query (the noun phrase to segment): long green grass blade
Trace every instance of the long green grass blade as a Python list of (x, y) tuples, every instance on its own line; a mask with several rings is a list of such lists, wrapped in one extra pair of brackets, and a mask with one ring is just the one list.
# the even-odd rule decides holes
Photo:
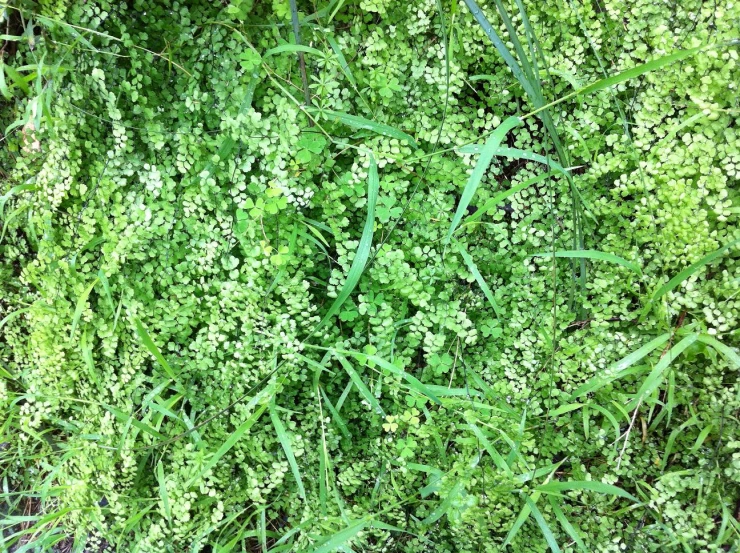
[(623, 258), (613, 254), (605, 252), (593, 250), (560, 250), (562, 251), (535, 253), (532, 256), (540, 257), (572, 258), (579, 258), (604, 261), (616, 264), (625, 267), (638, 274), (642, 274), (640, 266)]
[(525, 496), (525, 501), (529, 507), (535, 520), (540, 528), (546, 541), (553, 553), (560, 553), (561, 550), (551, 529), (541, 512), (534, 502), (529, 496)]
[(486, 201), (483, 205), (479, 206), (477, 211), (467, 216), (464, 224), (468, 224), (479, 219), (485, 214), (489, 212), (509, 197), (531, 186), (554, 176), (556, 172), (548, 172), (526, 180), (501, 193)]
[(0, 321), (0, 330), (7, 324), (21, 315), (30, 311), (31, 310), (30, 306), (25, 308), (22, 308), (14, 311), (9, 314)]
[[(507, 535), (502, 545), (504, 548), (508, 545), (512, 543), (518, 533), (531, 514), (531, 509), (529, 505), (525, 503), (517, 518), (507, 534)], [(535, 492), (536, 496), (539, 497), (539, 493)]]
[(84, 309), (86, 305), (88, 297), (99, 280), (100, 279), (96, 277), (88, 287), (83, 292), (78, 299), (73, 316), (69, 339), (70, 341), (73, 339), (75, 331), (77, 327)]
[(470, 271), (483, 292), (486, 298), (493, 309), (498, 319), (500, 319), (502, 314), (500, 308), (496, 302), (492, 292), (478, 269), (478, 268), (474, 261), (461, 244), (458, 244), (458, 250)]
[(616, 486), (596, 481), (553, 481), (539, 486), (535, 489), (543, 493), (554, 494), (560, 495), (563, 491), (584, 490), (592, 491), (606, 495), (612, 495), (625, 498), (637, 502), (639, 501), (631, 494)]
[(699, 339), (697, 333), (691, 333), (674, 346), (663, 356), (650, 373), (638, 391), (636, 398), (630, 402), (628, 409), (634, 409), (641, 400), (648, 396), (659, 386), (663, 379), (664, 373), (671, 363), (689, 347)]
[(265, 51), (262, 57), (265, 58), (281, 53), (287, 52), (294, 53), (300, 52), (305, 53), (309, 53), (323, 58), (325, 56), (324, 52), (314, 48), (298, 44), (283, 44)]
[(451, 238), (461, 221), (484, 175), (488, 168), (496, 150), (508, 132), (515, 127), (521, 124), (521, 120), (517, 117), (513, 116), (508, 118), (502, 123), (497, 128), (490, 136), (487, 140), (484, 146), (473, 170), (464, 188), (456, 211), (444, 241), (445, 245), (449, 244)]
[(124, 423), (132, 426), (150, 435), (159, 439), (164, 440), (165, 436), (147, 424), (140, 421), (132, 415), (123, 412), (115, 407), (105, 404), (100, 404), (114, 416), (115, 418)]
[(359, 130), (368, 130), (384, 136), (398, 139), (407, 143), (417, 149), (418, 145), (414, 139), (408, 134), (388, 125), (376, 122), (362, 117), (324, 109), (320, 110), (310, 107), (305, 111), (315, 114), (320, 114), (327, 118)]
[(615, 380), (624, 376), (621, 373), (667, 342), (671, 337), (671, 333), (665, 333), (651, 341), (611, 366), (602, 374), (596, 375), (573, 392), (568, 401), (572, 401), (584, 395), (595, 391)]
[(340, 353), (336, 352), (335, 355), (347, 373), (362, 397), (370, 404), (374, 411), (385, 416), (384, 412), (378, 401), (346, 358)]
[(737, 369), (740, 369), (740, 355), (732, 348), (724, 344), (715, 338), (707, 334), (700, 334), (697, 339), (697, 340), (710, 346), (716, 350), (732, 365)]
[(371, 153), (368, 180), (368, 191), (366, 220), (357, 250), (344, 284), (337, 297), (316, 328), (316, 332), (325, 326), (328, 322), (339, 310), (343, 304), (349, 297), (357, 285), (365, 268), (371, 250), (375, 217), (375, 212), (379, 191), (379, 179), (377, 165), (374, 157)]
[[(267, 403), (263, 402), (229, 437), (209, 459), (203, 466), (198, 474), (187, 482), (187, 487), (189, 487), (199, 480), (216, 465), (225, 454), (232, 449), (239, 440), (257, 421), (268, 407)], [(264, 388), (253, 397), (245, 406), (244, 410), (248, 411), (255, 407), (259, 402), (263, 401), (272, 394), (272, 387), (270, 386)]]
[[(552, 159), (552, 158), (521, 149), (508, 147), (499, 147), (493, 154), (497, 157), (505, 157), (515, 159), (520, 159), (538, 162), (547, 166), (555, 170), (554, 172), (565, 174), (568, 170)], [(459, 148), (459, 152), (465, 154), (479, 154), (482, 150), (483, 146), (475, 144), (476, 145), (467, 145)]]
[(342, 530), (322, 540), (314, 549), (310, 550), (313, 553), (329, 553), (335, 551), (340, 547), (344, 545), (362, 531), (371, 521), (369, 520), (363, 520), (351, 524)]
[(292, 446), (291, 441), (282, 422), (279, 417), (273, 400), (270, 404), (269, 411), (270, 417), (280, 443), (286, 455), (290, 467), (297, 484), (300, 497), (305, 500), (306, 494), (300, 472)]
[(644, 318), (658, 299), (669, 292), (673, 290), (681, 283), (695, 274), (705, 266), (723, 256), (725, 252), (740, 243), (740, 238), (729, 243), (712, 252), (680, 272), (657, 290), (653, 294), (644, 309), (641, 317)]
[(489, 454), (493, 460), (495, 465), (506, 475), (513, 478), (513, 473), (511, 469), (504, 459), (490, 442), (480, 429), (474, 424), (470, 423), (468, 426), (473, 432), (483, 447)]
[(175, 372), (163, 356), (158, 348), (151, 338), (146, 329), (139, 319), (135, 319), (136, 331), (145, 347), (147, 348), (167, 374), (173, 381), (177, 381), (177, 377)]
[(156, 475), (158, 482), (160, 497), (162, 501), (164, 511), (166, 519), (169, 520), (171, 519), (171, 511), (168, 493), (167, 494), (166, 483), (162, 464), (161, 460), (157, 465)]
[(560, 506), (555, 496), (548, 496), (549, 503), (558, 521), (563, 529), (583, 553), (589, 553), (589, 551), (586, 547), (578, 531), (567, 518)]
[(346, 438), (351, 439), (351, 435), (344, 420), (331, 402), (322, 388), (320, 388), (320, 392), (329, 411), (331, 413), (332, 419), (337, 425), (340, 431)]
[(362, 359), (363, 355), (367, 360), (372, 362), (389, 372), (405, 380), (409, 388), (428, 398), (438, 405), (441, 405), (441, 400), (423, 383), (406, 371), (389, 362), (382, 358), (375, 355), (368, 355), (355, 352), (351, 354)]
[(462, 489), (464, 484), (462, 480), (456, 482), (445, 498), (422, 522), (424, 524), (432, 524), (446, 514), (453, 502), (457, 497)]
[(326, 39), (333, 51), (340, 65), (342, 71), (352, 85), (356, 87), (357, 83), (353, 74), (343, 54), (339, 45), (336, 41), (331, 35), (327, 35)]

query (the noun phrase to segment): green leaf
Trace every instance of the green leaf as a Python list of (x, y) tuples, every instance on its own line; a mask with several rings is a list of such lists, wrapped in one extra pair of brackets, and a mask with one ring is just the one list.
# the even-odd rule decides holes
[(580, 534), (567, 518), (558, 503), (557, 499), (553, 496), (548, 496), (549, 503), (558, 521), (564, 530), (578, 547), (582, 551), (585, 553), (589, 553), (589, 551), (586, 547), (582, 539)]
[(580, 95), (588, 94), (599, 91), (638, 77), (648, 72), (656, 70), (680, 60), (693, 56), (702, 51), (709, 48), (708, 46), (703, 46), (690, 49), (682, 50), (673, 53), (626, 70), (593, 83), (582, 88), (562, 99), (564, 101), (569, 97)]
[(657, 290), (653, 294), (644, 309), (641, 316), (642, 319), (648, 314), (652, 307), (658, 299), (667, 293), (673, 290), (685, 280), (689, 278), (700, 270), (706, 265), (723, 256), (727, 250), (740, 243), (740, 238), (723, 246), (699, 260), (680, 272)]
[(544, 252), (532, 254), (533, 257), (546, 257), (567, 258), (581, 258), (611, 262), (624, 267), (638, 274), (642, 274), (641, 268), (638, 264), (631, 262), (613, 254), (594, 250), (565, 250), (567, 251)]
[(379, 190), (379, 180), (377, 166), (374, 156), (370, 153), (370, 164), (368, 178), (368, 191), (366, 220), (357, 250), (344, 284), (337, 297), (314, 331), (317, 332), (326, 325), (331, 318), (338, 312), (343, 304), (349, 297), (357, 285), (364, 271), (371, 250), (375, 217), (375, 212)]
[(585, 394), (593, 392), (599, 389), (613, 381), (622, 377), (624, 371), (667, 342), (671, 337), (671, 333), (665, 333), (646, 344), (634, 352), (630, 354), (608, 368), (604, 374), (600, 374), (590, 379), (571, 394), (569, 401), (572, 401)]
[(284, 44), (267, 50), (262, 57), (265, 58), (281, 53), (288, 52), (294, 53), (298, 52), (309, 53), (322, 58), (325, 57), (325, 53), (315, 48), (314, 48), (298, 44)]
[(75, 331), (87, 302), (89, 295), (94, 287), (98, 282), (100, 278), (95, 278), (91, 284), (85, 289), (78, 299), (73, 316), (69, 340), (72, 341)]
[(734, 349), (729, 347), (710, 335), (706, 334), (700, 334), (697, 339), (697, 340), (710, 346), (716, 350), (736, 369), (740, 369), (740, 356)]
[(446, 514), (453, 502), (457, 497), (462, 489), (464, 484), (462, 480), (458, 480), (441, 503), (421, 522), (428, 525), (434, 523)]
[(536, 521), (542, 532), (544, 537), (550, 548), (555, 553), (559, 553), (561, 552), (556, 539), (548, 523), (547, 523), (539, 509), (534, 502), (529, 496), (525, 496), (525, 501), (529, 507)]
[(26, 80), (15, 68), (10, 65), (4, 64), (4, 71), (10, 78), (13, 82), (13, 84), (22, 90), (26, 95), (30, 95), (31, 91)]
[(335, 355), (364, 399), (368, 402), (375, 412), (385, 416), (385, 413), (375, 397), (367, 387), (358, 374), (346, 358), (340, 352), (335, 352)]
[[(186, 484), (186, 488), (190, 487), (199, 480), (218, 463), (223, 456), (230, 451), (239, 440), (257, 421), (268, 407), (267, 403), (263, 402), (229, 437), (209, 459), (203, 466), (197, 475), (189, 480)], [(271, 397), (273, 387), (269, 386), (264, 388), (249, 401), (244, 408), (244, 411), (248, 411), (255, 407), (259, 402)]]
[[(495, 151), (493, 155), (499, 157), (505, 157), (515, 159), (522, 159), (539, 162), (555, 170), (551, 172), (555, 174), (559, 173), (566, 174), (568, 170), (548, 156), (544, 156), (536, 153), (516, 148), (504, 147), (499, 146)], [(458, 151), (464, 154), (477, 154), (481, 152), (484, 146), (476, 144), (462, 146)]]
[(315, 114), (319, 113), (328, 118), (354, 128), (362, 130), (369, 130), (381, 135), (401, 140), (406, 142), (415, 148), (419, 147), (415, 140), (409, 135), (393, 127), (357, 116), (323, 109), (319, 111), (317, 108), (308, 107), (305, 111)]
[(427, 397), (438, 405), (442, 405), (438, 397), (423, 383), (406, 371), (378, 356), (364, 354), (357, 352), (347, 352), (356, 357), (365, 357), (367, 361), (371, 361), (387, 371), (400, 377), (405, 380), (409, 388)]
[(301, 136), (297, 143), (298, 147), (305, 149), (315, 154), (321, 153), (325, 149), (327, 142), (323, 135), (315, 133), (306, 133)]
[(508, 118), (501, 124), (496, 129), (489, 137), (484, 146), (472, 173), (469, 178), (462, 193), (457, 209), (454, 215), (448, 231), (443, 243), (448, 245), (451, 238), (463, 217), (480, 183), (488, 168), (496, 150), (508, 132), (513, 128), (523, 123), (518, 117), (513, 116)]
[(486, 437), (480, 429), (474, 423), (469, 423), (468, 426), (476, 436), (483, 447), (489, 454), (493, 460), (495, 465), (506, 475), (513, 478), (513, 473), (511, 469), (504, 459)]
[(0, 321), (0, 330), (7, 324), (13, 320), (21, 315), (30, 311), (31, 310), (30, 306), (25, 308), (22, 308), (14, 311), (9, 314)]
[(685, 337), (668, 351), (659, 361), (638, 390), (637, 397), (630, 402), (628, 409), (632, 409), (636, 408), (640, 401), (651, 394), (660, 384), (662, 381), (665, 371), (674, 360), (690, 346), (697, 341), (698, 337), (697, 333), (692, 333)]
[(156, 345), (151, 338), (146, 329), (139, 319), (134, 319), (136, 330), (142, 342), (145, 346), (155, 358), (168, 376), (174, 381), (177, 381), (177, 376)]
[(112, 406), (105, 404), (100, 404), (120, 421), (132, 426), (152, 436), (161, 440), (165, 440), (165, 436), (147, 424), (142, 422), (135, 418), (133, 414), (129, 415)]
[[(517, 518), (507, 534), (502, 546), (504, 548), (511, 543), (516, 536), (523, 525), (529, 517), (531, 513), (531, 509), (529, 504), (525, 503)], [(540, 494), (536, 491), (534, 495), (537, 499)]]
[(342, 433), (347, 439), (351, 439), (351, 435), (343, 419), (327, 396), (324, 391), (323, 388), (319, 388), (323, 398), (325, 404), (331, 413), (332, 419), (337, 425)]
[(12, 93), (8, 87), (5, 77), (5, 72), (4, 68), (5, 66), (4, 62), (0, 59), (0, 94), (8, 100), (12, 99)]
[(553, 481), (539, 486), (535, 489), (543, 493), (554, 494), (560, 494), (565, 491), (582, 490), (594, 491), (601, 494), (618, 496), (638, 502), (637, 498), (620, 488), (616, 486), (595, 481)]
[(363, 520), (351, 524), (342, 530), (321, 540), (315, 548), (309, 551), (312, 553), (327, 553), (334, 552), (362, 531), (371, 521), (369, 520)]
[(556, 409), (550, 412), (550, 416), (556, 417), (575, 410), (580, 408), (585, 405), (581, 403), (574, 403), (572, 404), (568, 404), (562, 405)]
[(274, 400), (270, 402), (269, 411), (270, 417), (278, 438), (288, 460), (288, 462), (297, 484), (300, 497), (305, 500), (306, 496), (305, 490), (298, 465), (292, 447), (290, 438), (287, 433), (283, 424), (278, 415)]
[(469, 270), (470, 270), (496, 315), (500, 319), (501, 317), (501, 311), (495, 300), (492, 292), (485, 281), (473, 259), (465, 250), (462, 244), (458, 244), (457, 249), (463, 258)]
[(156, 472), (159, 488), (160, 497), (162, 501), (166, 519), (169, 521), (171, 518), (171, 511), (170, 506), (169, 499), (166, 487), (166, 483), (163, 470), (162, 462), (160, 461), (157, 465), (157, 470)]
[(336, 41), (332, 36), (327, 34), (326, 39), (333, 51), (339, 63), (341, 69), (344, 74), (352, 85), (356, 87), (357, 85), (356, 81), (338, 43)]

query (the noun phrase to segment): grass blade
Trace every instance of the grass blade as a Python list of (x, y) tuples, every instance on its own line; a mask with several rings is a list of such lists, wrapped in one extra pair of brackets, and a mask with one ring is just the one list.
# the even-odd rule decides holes
[(613, 254), (594, 250), (560, 250), (562, 251), (535, 253), (531, 256), (536, 257), (546, 257), (567, 258), (580, 258), (605, 261), (613, 263), (625, 267), (638, 274), (642, 274), (641, 268), (635, 263)]
[[(521, 159), (538, 162), (556, 170), (554, 172), (565, 174), (568, 170), (560, 164), (556, 162), (550, 157), (545, 156), (516, 148), (506, 147), (499, 147), (493, 154), (497, 157), (505, 157), (515, 159)], [(481, 152), (483, 147), (477, 144), (466, 145), (458, 149), (459, 152), (465, 154), (477, 154)]]
[(362, 130), (369, 130), (381, 135), (398, 139), (408, 143), (415, 148), (419, 148), (417, 142), (409, 135), (393, 127), (357, 116), (330, 110), (319, 110), (315, 108), (306, 108), (307, 113), (320, 114), (327, 118), (351, 127)]
[(343, 419), (329, 399), (323, 389), (324, 388), (319, 388), (324, 401), (328, 408), (331, 414), (332, 418), (337, 425), (340, 431), (346, 438), (351, 439), (351, 436)]
[[(219, 461), (257, 421), (267, 408), (267, 404), (264, 403), (248, 417), (229, 437), (209, 459), (203, 466), (199, 473), (186, 484), (186, 487), (190, 487), (201, 478), (216, 465)], [(271, 392), (270, 386), (264, 388), (247, 403), (244, 410), (247, 411), (253, 408)]]
[[(509, 531), (501, 547), (504, 548), (513, 541), (516, 536), (523, 525), (529, 517), (531, 513), (531, 509), (529, 505), (525, 503), (523, 507), (513, 525)], [(532, 494), (539, 497), (539, 493)]]
[(369, 361), (371, 361), (387, 371), (400, 377), (405, 380), (409, 388), (428, 398), (438, 405), (441, 405), (441, 401), (437, 397), (426, 385), (404, 370), (399, 368), (393, 364), (378, 356), (362, 354), (355, 352), (351, 352), (353, 356), (360, 357), (364, 356)]
[(327, 35), (326, 39), (333, 51), (340, 65), (342, 71), (352, 85), (356, 87), (357, 85), (356, 81), (338, 43), (336, 41), (331, 35)]
[(346, 358), (340, 352), (335, 352), (335, 354), (352, 381), (364, 399), (369, 403), (373, 410), (385, 417), (385, 413), (375, 397), (367, 387), (361, 378)]
[(297, 484), (300, 497), (305, 500), (306, 496), (305, 490), (298, 465), (291, 445), (291, 441), (282, 422), (278, 416), (276, 408), (273, 400), (270, 404), (269, 411), (270, 417), (278, 438), (285, 453), (292, 472)]
[(701, 342), (712, 347), (716, 350), (732, 365), (737, 369), (740, 369), (740, 356), (734, 349), (729, 347), (708, 334), (700, 334), (697, 339)]
[(467, 253), (462, 245), (458, 244), (458, 250), (465, 262), (468, 268), (474, 277), (494, 311), (499, 320), (501, 317), (501, 311), (494, 298), (493, 294), (478, 269), (477, 266), (471, 256)]
[(567, 518), (558, 503), (556, 498), (552, 496), (548, 496), (549, 503), (557, 519), (561, 526), (582, 552), (587, 553), (589, 551), (586, 547), (579, 533)]
[(325, 53), (315, 48), (314, 48), (298, 44), (283, 44), (265, 51), (262, 57), (265, 58), (281, 53), (287, 52), (294, 53), (309, 53), (322, 58), (325, 57)]
[(73, 317), (69, 340), (72, 341), (77, 326), (80, 320), (82, 313), (86, 306), (87, 300), (92, 290), (99, 280), (100, 279), (96, 277), (90, 285), (83, 292), (78, 299)]
[(463, 488), (463, 481), (459, 480), (453, 487), (445, 498), (422, 522), (424, 524), (432, 524), (441, 518), (449, 509), (452, 503), (457, 497)]
[(359, 244), (343, 287), (325, 315), (316, 328), (316, 331), (320, 330), (339, 310), (357, 285), (364, 270), (371, 250), (374, 226), (375, 212), (379, 191), (379, 181), (377, 165), (374, 156), (370, 153), (370, 165), (368, 177), (368, 189), (367, 216)]
[(572, 401), (584, 395), (595, 391), (615, 380), (624, 376), (621, 373), (667, 342), (671, 337), (671, 333), (665, 333), (651, 341), (634, 352), (628, 355), (607, 369), (604, 374), (598, 375), (592, 378), (581, 386), (570, 396), (569, 401)]
[(368, 525), (371, 520), (363, 520), (350, 525), (342, 530), (322, 540), (318, 546), (311, 551), (311, 553), (329, 553), (337, 550), (362, 531), (364, 527)]
[(171, 512), (164, 474), (161, 460), (157, 465), (157, 469), (156, 474), (158, 482), (160, 497), (162, 501), (166, 519), (169, 521), (171, 518)]
[(496, 128), (496, 130), (490, 135), (482, 149), (481, 153), (471, 174), (465, 186), (452, 221), (444, 241), (445, 245), (449, 244), (451, 238), (463, 217), (484, 175), (488, 168), (496, 150), (508, 132), (515, 127), (521, 124), (521, 120), (517, 117), (513, 116), (508, 118)]
[(22, 308), (12, 312), (5, 317), (0, 321), (0, 330), (7, 324), (13, 320), (21, 315), (30, 311), (31, 310), (30, 306), (25, 308)]
[(668, 351), (659, 361), (644, 382), (637, 393), (637, 397), (630, 402), (628, 409), (632, 409), (636, 408), (640, 401), (649, 395), (660, 385), (665, 371), (674, 360), (690, 346), (698, 340), (698, 335), (694, 332), (685, 337)]
[(529, 496), (525, 496), (525, 501), (529, 507), (549, 546), (554, 553), (561, 553), (558, 543), (549, 525), (538, 508), (533, 500)]
[(513, 472), (509, 466), (503, 458), (489, 441), (480, 429), (474, 424), (470, 423), (468, 426), (476, 436), (481, 444), (491, 457), (498, 468), (508, 476), (513, 478)]
[(165, 440), (165, 436), (150, 426), (138, 420), (132, 415), (127, 414), (112, 406), (105, 404), (100, 404), (113, 415), (115, 418), (127, 425), (130, 425), (152, 436), (161, 440)]
[(479, 219), (486, 213), (490, 211), (507, 198), (533, 185), (543, 181), (555, 175), (555, 172), (549, 172), (537, 176), (522, 182), (486, 201), (483, 205), (479, 207), (477, 211), (469, 215), (465, 218), (466, 224)]
[(701, 268), (724, 255), (725, 252), (739, 243), (740, 243), (740, 238), (723, 246), (699, 260), (680, 272), (657, 290), (651, 297), (644, 309), (641, 318), (644, 318), (658, 299), (667, 293), (673, 290), (681, 283), (699, 271)]
[(620, 488), (616, 486), (596, 481), (553, 481), (539, 486), (535, 489), (543, 493), (554, 494), (560, 495), (563, 491), (582, 490), (588, 490), (607, 495), (613, 495), (631, 500), (638, 503), (637, 498)]
[(146, 329), (139, 319), (135, 319), (136, 330), (142, 342), (145, 346), (155, 358), (164, 370), (167, 375), (174, 381), (177, 381), (177, 376), (156, 345), (151, 338)]

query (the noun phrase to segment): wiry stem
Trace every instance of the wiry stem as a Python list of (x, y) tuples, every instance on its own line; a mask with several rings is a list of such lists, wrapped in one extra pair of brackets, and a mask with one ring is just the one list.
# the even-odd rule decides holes
[[(305, 105), (310, 107), (311, 101), (310, 91), (308, 83), (304, 53), (299, 51), (298, 54), (299, 64), (304, 94)], [(293, 32), (296, 45), (300, 45), (300, 27), (298, 17), (298, 13), (296, 0), (290, 0), (290, 4)], [(309, 125), (313, 125), (312, 121), (309, 118)]]

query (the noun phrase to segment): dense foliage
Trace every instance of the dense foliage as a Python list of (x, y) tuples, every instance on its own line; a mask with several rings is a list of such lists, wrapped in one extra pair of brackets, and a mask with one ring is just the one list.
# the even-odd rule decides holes
[[(731, 0), (662, 3), (649, 0), (480, 2), (373, 0), (298, 3), (300, 42), (296, 43), (289, 0), (212, 2), (17, 0), (1, 8), (0, 291), (0, 498), (5, 546), (29, 550), (212, 551), (723, 551), (740, 545), (740, 410), (738, 194), (740, 167), (738, 35), (740, 4)], [(297, 52), (305, 58), (308, 107)]]

